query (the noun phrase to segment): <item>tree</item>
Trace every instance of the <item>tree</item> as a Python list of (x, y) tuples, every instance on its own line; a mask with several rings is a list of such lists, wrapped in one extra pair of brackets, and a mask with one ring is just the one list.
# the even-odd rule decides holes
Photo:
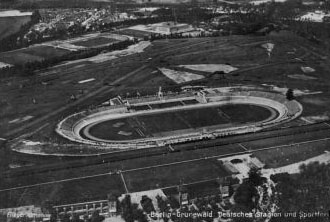
[(242, 205), (240, 207), (247, 209), (247, 211), (251, 210), (255, 208), (259, 198), (259, 193), (258, 195), (257, 187), (261, 185), (264, 181), (264, 179), (261, 175), (260, 171), (259, 170), (255, 168), (251, 168), (249, 172), (249, 176), (238, 188), (234, 196), (235, 203), (238, 205)]
[(80, 219), (79, 216), (80, 215), (74, 214), (72, 218), (71, 222), (82, 222), (84, 221)]
[(70, 216), (66, 213), (65, 213), (61, 221), (64, 222), (70, 222)]
[(99, 213), (99, 211), (95, 211), (92, 213), (91, 222), (101, 222), (105, 219), (104, 216), (100, 216)]
[(293, 90), (289, 88), (286, 93), (286, 96), (287, 100), (291, 101), (291, 100), (295, 99), (294, 92)]
[(133, 211), (131, 200), (131, 199), (130, 195), (126, 195), (124, 199), (122, 200), (121, 205), (122, 215), (123, 219), (127, 222), (134, 222)]
[(137, 220), (139, 222), (148, 222), (148, 220), (146, 216), (141, 209), (138, 209), (138, 205), (137, 204), (133, 204), (132, 207), (133, 208), (132, 212), (134, 220)]
[(253, 186), (260, 186), (263, 182), (264, 179), (263, 178), (261, 175), (261, 174), (260, 170), (259, 170), (255, 168), (251, 168), (248, 174), (249, 176), (248, 180), (250, 181), (248, 182), (251, 182)]
[(253, 186), (251, 182), (245, 181), (238, 187), (234, 196), (234, 198), (236, 205), (240, 205), (243, 208), (247, 209), (247, 211), (251, 211), (256, 205), (256, 201), (255, 201), (258, 194), (256, 187)]
[(148, 197), (149, 196), (143, 195), (141, 200), (140, 202), (142, 207), (145, 212), (150, 213), (150, 212), (155, 211), (155, 209), (153, 205), (152, 200)]

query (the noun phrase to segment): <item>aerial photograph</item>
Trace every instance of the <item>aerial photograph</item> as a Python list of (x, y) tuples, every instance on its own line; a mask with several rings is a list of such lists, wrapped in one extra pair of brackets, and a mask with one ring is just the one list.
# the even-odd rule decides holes
[(0, 222), (330, 222), (330, 0), (0, 0)]

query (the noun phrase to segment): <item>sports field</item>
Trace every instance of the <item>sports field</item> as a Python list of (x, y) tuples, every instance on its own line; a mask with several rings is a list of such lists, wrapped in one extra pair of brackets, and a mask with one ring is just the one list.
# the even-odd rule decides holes
[(222, 178), (230, 175), (218, 161), (214, 160), (203, 160), (190, 163), (167, 166), (143, 170), (124, 173), (124, 177), (129, 191), (131, 192), (135, 192), (147, 190), (175, 186), (180, 183), (192, 183), (205, 180), (211, 180), (217, 178)]
[(299, 162), (325, 153), (330, 151), (329, 144), (330, 144), (330, 140), (325, 138), (323, 139), (318, 139), (314, 138), (313, 142), (305, 143), (292, 143), (292, 145), (283, 146), (276, 148), (268, 150), (263, 150), (255, 152), (254, 153), (255, 156), (264, 163), (266, 163), (266, 168), (276, 168), (281, 167)]
[(2, 62), (14, 65), (19, 65), (24, 64), (28, 62), (40, 61), (51, 58), (62, 56), (68, 53), (69, 51), (64, 49), (52, 47), (51, 46), (39, 45), (35, 45), (37, 46), (32, 46), (30, 47), (8, 52), (4, 52), (0, 54), (0, 62)]
[(104, 45), (113, 44), (111, 43), (119, 42), (117, 41), (119, 40), (110, 38), (102, 37), (95, 37), (97, 38), (93, 38), (76, 42), (73, 42), (72, 44), (80, 46), (89, 47), (96, 47)]
[[(170, 136), (179, 133), (185, 133), (191, 131), (200, 130), (204, 128), (209, 129), (212, 127), (224, 128), (262, 121), (270, 117), (273, 113), (270, 109), (254, 105), (240, 104), (233, 105), (227, 105), (212, 107), (190, 109), (148, 114), (141, 114), (131, 117), (100, 122), (86, 127), (83, 131), (86, 137), (92, 137), (103, 140), (128, 140), (152, 137)], [(159, 105), (158, 107), (164, 107)]]

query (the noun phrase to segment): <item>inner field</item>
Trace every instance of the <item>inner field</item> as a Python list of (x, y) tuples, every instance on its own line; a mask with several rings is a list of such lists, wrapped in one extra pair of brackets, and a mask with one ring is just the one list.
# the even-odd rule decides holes
[[(79, 132), (84, 138), (88, 138), (91, 136), (103, 140), (131, 140), (152, 137), (166, 136), (175, 135), (181, 131), (187, 132), (211, 128), (212, 127), (221, 128), (225, 128), (259, 122), (267, 119), (272, 116), (275, 111), (276, 115), (272, 117), (276, 119), (277, 112), (271, 108), (248, 104), (228, 104), (219, 106), (181, 110), (176, 110), (158, 113), (148, 114), (140, 114), (135, 116), (111, 120), (106, 120), (91, 126), (87, 126)], [(89, 127), (86, 131), (86, 127)]]

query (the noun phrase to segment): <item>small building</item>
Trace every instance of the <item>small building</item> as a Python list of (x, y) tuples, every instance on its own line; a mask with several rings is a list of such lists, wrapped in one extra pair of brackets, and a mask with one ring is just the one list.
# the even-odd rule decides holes
[(184, 206), (189, 204), (188, 193), (188, 192), (187, 188), (183, 186), (179, 186), (178, 188), (179, 194), (179, 202), (181, 206)]
[(108, 215), (109, 217), (116, 216), (117, 214), (117, 213), (118, 205), (117, 207), (118, 198), (117, 196), (113, 194), (109, 194), (108, 197)]

